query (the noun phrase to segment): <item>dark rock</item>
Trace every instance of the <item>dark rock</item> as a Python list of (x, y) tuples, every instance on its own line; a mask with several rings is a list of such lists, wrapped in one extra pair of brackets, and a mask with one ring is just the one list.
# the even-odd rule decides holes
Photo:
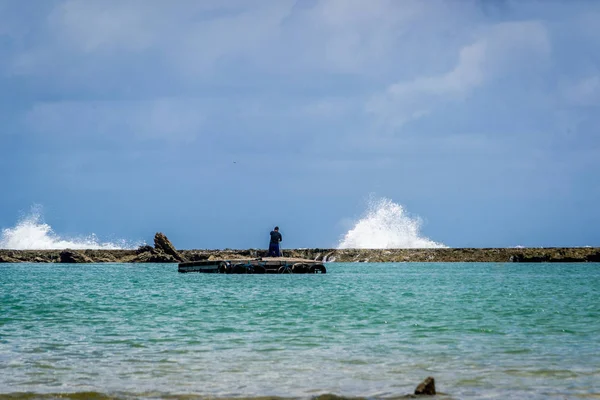
[(535, 255), (529, 256), (522, 254), (515, 254), (510, 257), (509, 261), (513, 262), (530, 263), (535, 263), (548, 262), (552, 261), (550, 256), (544, 254), (544, 255), (539, 256)]
[(119, 262), (116, 256), (110, 253), (105, 253), (97, 255), (95, 259), (98, 260), (95, 262), (108, 262), (110, 263)]
[(573, 257), (565, 257), (561, 258), (551, 258), (550, 257), (549, 262), (568, 263), (582, 262), (583, 260)]
[(208, 260), (209, 256), (210, 255), (205, 254), (191, 253), (193, 254), (188, 254), (186, 258), (189, 261), (203, 261)]
[(258, 249), (255, 254), (256, 254), (255, 257), (266, 257), (268, 254), (268, 250), (266, 250)]
[(155, 249), (163, 252), (168, 255), (170, 255), (178, 261), (183, 261), (183, 259), (178, 253), (173, 245), (163, 233), (159, 232), (155, 234), (154, 243)]
[[(311, 399), (316, 400), (348, 400), (348, 397), (345, 397), (333, 394), (322, 394), (316, 396)], [(353, 399), (357, 400), (365, 400), (365, 398), (361, 397), (358, 397)]]
[(252, 255), (253, 253), (251, 249), (247, 249), (245, 250), (241, 250), (237, 251), (237, 254), (240, 256), (247, 257), (251, 257), (254, 255)]
[(586, 261), (589, 262), (600, 262), (600, 252), (597, 252), (593, 254), (589, 254), (586, 258)]
[(537, 263), (545, 262), (549, 262), (550, 261), (550, 257), (546, 255), (541, 255), (543, 256), (538, 256), (524, 257), (522, 262)]
[(14, 258), (7, 255), (4, 255), (0, 254), (0, 263), (15, 263), (22, 262), (19, 260)]
[(427, 377), (424, 381), (419, 384), (415, 390), (415, 395), (435, 395), (436, 393), (435, 385), (435, 381), (433, 377)]
[(136, 263), (176, 263), (180, 261), (168, 253), (167, 255), (164, 251), (156, 249), (152, 249), (152, 251), (142, 253), (136, 256), (131, 262)]
[(143, 245), (145, 246), (140, 246), (136, 251), (137, 254), (140, 254), (146, 252), (150, 252), (155, 249), (153, 247), (148, 245)]
[(59, 263), (91, 263), (94, 261), (85, 255), (79, 252), (67, 249), (60, 252), (60, 256)]

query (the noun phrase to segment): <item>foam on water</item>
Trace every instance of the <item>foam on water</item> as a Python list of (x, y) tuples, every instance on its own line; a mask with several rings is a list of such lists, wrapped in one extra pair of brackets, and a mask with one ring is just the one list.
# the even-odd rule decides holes
[(50, 225), (43, 222), (41, 211), (40, 207), (34, 207), (28, 215), (19, 220), (15, 227), (2, 229), (0, 237), (0, 249), (25, 250), (39, 250), (74, 249), (105, 249), (109, 250), (134, 248), (140, 244), (134, 243), (130, 243), (124, 240), (119, 240), (115, 242), (101, 242), (94, 233), (82, 237), (68, 238), (62, 237), (55, 233)]
[(372, 198), (369, 202), (366, 215), (357, 222), (344, 236), (340, 241), (338, 247), (339, 249), (354, 248), (372, 249), (401, 248), (446, 248), (444, 244), (433, 241), (421, 235), (420, 230), (423, 221), (418, 217), (410, 217), (402, 206), (386, 198), (376, 199)]

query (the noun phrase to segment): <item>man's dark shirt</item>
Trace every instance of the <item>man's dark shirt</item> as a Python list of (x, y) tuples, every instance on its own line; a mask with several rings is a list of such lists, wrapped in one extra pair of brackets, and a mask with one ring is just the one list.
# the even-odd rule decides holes
[(279, 232), (275, 231), (271, 231), (270, 233), (271, 239), (270, 238), (270, 243), (277, 244), (281, 241), (282, 241), (282, 236)]

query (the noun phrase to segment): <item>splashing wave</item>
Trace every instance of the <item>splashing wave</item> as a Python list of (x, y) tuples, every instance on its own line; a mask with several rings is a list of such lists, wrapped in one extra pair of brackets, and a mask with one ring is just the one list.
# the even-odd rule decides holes
[(50, 225), (43, 222), (42, 215), (39, 207), (34, 207), (30, 213), (19, 221), (14, 227), (2, 229), (0, 237), (0, 249), (23, 250), (39, 250), (74, 249), (104, 249), (108, 250), (121, 249), (130, 249), (138, 247), (139, 243), (131, 243), (125, 240), (119, 240), (115, 242), (102, 242), (93, 234), (81, 237), (71, 238), (65, 238), (61, 237), (54, 232)]
[(409, 216), (402, 206), (386, 198), (371, 199), (365, 216), (356, 223), (353, 228), (348, 231), (340, 241), (338, 247), (340, 249), (352, 248), (373, 249), (412, 248), (446, 248), (444, 244), (435, 242), (421, 235), (420, 230), (422, 222), (420, 218)]

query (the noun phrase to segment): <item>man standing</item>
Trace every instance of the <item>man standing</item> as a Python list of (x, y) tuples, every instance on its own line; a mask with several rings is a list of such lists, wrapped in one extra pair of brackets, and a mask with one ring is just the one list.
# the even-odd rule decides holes
[(280, 227), (276, 226), (273, 231), (270, 232), (270, 242), (269, 246), (268, 257), (279, 257), (280, 255), (279, 242), (283, 241), (282, 240), (282, 236), (280, 232), (279, 234), (279, 228)]

